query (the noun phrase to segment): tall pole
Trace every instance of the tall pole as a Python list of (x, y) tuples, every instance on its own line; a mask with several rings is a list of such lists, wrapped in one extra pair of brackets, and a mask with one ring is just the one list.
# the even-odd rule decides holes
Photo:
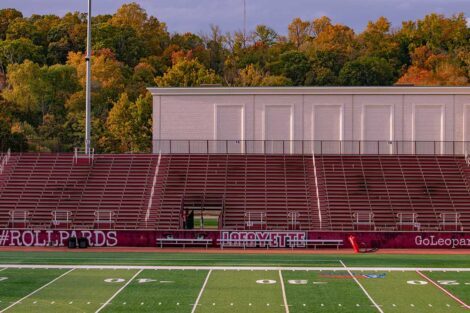
[(88, 0), (88, 5), (87, 28), (87, 41), (86, 64), (86, 118), (85, 141), (85, 153), (90, 155), (91, 149), (91, 52), (91, 30), (92, 8), (92, 0)]
[(246, 7), (246, 0), (243, 0), (243, 32), (243, 43), (245, 47), (246, 45), (246, 26), (247, 22)]

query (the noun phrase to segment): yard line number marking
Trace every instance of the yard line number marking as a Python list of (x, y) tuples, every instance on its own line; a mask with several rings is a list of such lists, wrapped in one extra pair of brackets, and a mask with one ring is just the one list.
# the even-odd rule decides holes
[(193, 306), (191, 313), (195, 313), (197, 306), (200, 300), (205, 289), (210, 276), (212, 272), (212, 268), (208, 273), (202, 287), (196, 300)]
[(279, 275), (280, 279), (281, 287), (283, 298), (283, 300), (285, 308), (285, 312), (288, 313), (289, 313), (289, 309), (287, 301), (287, 299), (286, 295), (284, 282), (281, 270), (279, 270)]
[(357, 284), (362, 290), (364, 293), (369, 299), (377, 309), (379, 312), (384, 313), (384, 312), (379, 306), (373, 299), (367, 291), (359, 281), (353, 274), (350, 269), (346, 266), (342, 260), (339, 260), (342, 265), (344, 268)]
[(1, 311), (0, 312), (4, 312), (16, 305), (22, 301), (33, 295), (43, 289), (50, 285), (61, 278), (65, 276), (71, 272), (75, 270), (73, 269), (70, 270), (57, 277), (39, 288), (27, 295), (15, 302)]
[(448, 291), (426, 275), (420, 272), (421, 271), (416, 271), (419, 275), (435, 286), (443, 292), (448, 296), (460, 304), (467, 309), (470, 309), (470, 306), (468, 305), (464, 302)]
[(100, 312), (104, 307), (110, 303), (115, 297), (131, 283), (143, 270), (144, 269), (142, 269), (137, 272), (137, 273), (133, 275), (131, 279), (130, 279), (106, 301), (101, 307), (96, 310), (96, 313)]

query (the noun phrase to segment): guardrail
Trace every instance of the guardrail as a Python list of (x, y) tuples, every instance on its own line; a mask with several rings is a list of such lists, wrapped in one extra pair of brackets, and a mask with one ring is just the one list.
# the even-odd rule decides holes
[(316, 140), (153, 140), (153, 151), (160, 151), (164, 154), (176, 154), (180, 153), (189, 154), (279, 154), (283, 155), (298, 154), (303, 155), (307, 154), (328, 155), (466, 155), (470, 149), (470, 141), (380, 141)]
[(11, 155), (11, 151), (9, 148), (8, 151), (0, 156), (0, 175), (3, 174), (4, 170), (10, 159)]

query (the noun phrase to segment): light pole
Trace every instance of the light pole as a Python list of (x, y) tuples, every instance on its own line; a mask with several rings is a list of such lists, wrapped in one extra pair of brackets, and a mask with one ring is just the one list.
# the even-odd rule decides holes
[(85, 138), (85, 153), (90, 155), (91, 151), (91, 52), (91, 30), (92, 8), (92, 0), (88, 0), (88, 5), (87, 28), (87, 44), (86, 59), (85, 57), (86, 63), (86, 115)]

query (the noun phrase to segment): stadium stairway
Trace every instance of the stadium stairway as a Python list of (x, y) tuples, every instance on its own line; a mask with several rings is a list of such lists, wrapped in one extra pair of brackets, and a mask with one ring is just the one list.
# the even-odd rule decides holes
[(156, 225), (158, 229), (178, 229), (182, 227), (181, 218), (184, 207), (224, 208), (221, 224), (225, 229), (248, 229), (252, 228), (276, 230), (301, 229), (311, 229), (319, 226), (318, 214), (312, 207), (314, 201), (316, 204), (316, 196), (311, 187), (310, 175), (305, 174), (312, 171), (312, 156), (254, 155), (204, 155), (174, 154), (163, 156), (160, 168), (161, 174), (159, 178), (157, 196), (153, 201), (152, 207), (157, 207), (158, 212)]

